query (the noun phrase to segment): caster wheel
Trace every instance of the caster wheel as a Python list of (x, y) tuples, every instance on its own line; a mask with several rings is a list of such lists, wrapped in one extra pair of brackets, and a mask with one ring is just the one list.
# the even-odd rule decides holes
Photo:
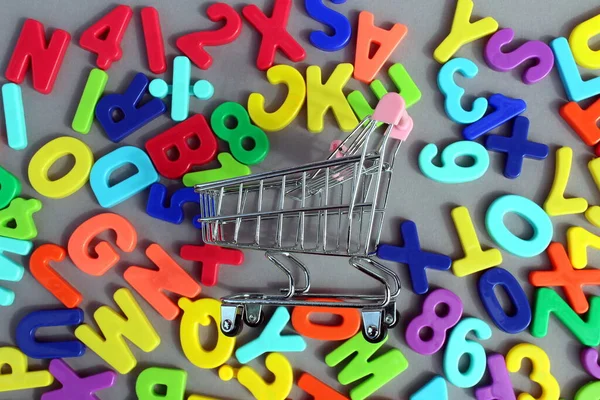
[(367, 342), (375, 344), (375, 343), (379, 343), (385, 339), (387, 335), (388, 327), (385, 325), (381, 325), (381, 329), (378, 333), (376, 328), (372, 327), (365, 328), (364, 325), (362, 331), (363, 336)]
[(243, 326), (242, 317), (240, 314), (236, 314), (235, 321), (225, 320), (221, 322), (221, 331), (225, 336), (230, 337), (235, 337), (241, 333)]
[(256, 314), (252, 314), (250, 315), (249, 316), (247, 312), (244, 312), (243, 319), (244, 323), (248, 326), (252, 328), (254, 328), (258, 327), (264, 323), (264, 314), (262, 311), (258, 314), (258, 318), (256, 318)]
[(400, 313), (401, 312), (397, 311), (394, 313), (396, 314), (396, 318), (394, 322), (391, 324), (385, 324), (389, 330), (390, 329), (395, 328), (398, 324), (400, 320)]

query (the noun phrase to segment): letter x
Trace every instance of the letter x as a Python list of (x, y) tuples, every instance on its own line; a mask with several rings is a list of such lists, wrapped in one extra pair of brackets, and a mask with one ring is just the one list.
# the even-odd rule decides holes
[(269, 68), (273, 65), (277, 49), (279, 49), (293, 62), (297, 62), (301, 61), (305, 58), (306, 53), (302, 46), (287, 32), (286, 28), (292, 4), (292, 0), (275, 0), (272, 16), (268, 17), (255, 5), (248, 5), (243, 8), (242, 13), (254, 28), (262, 34), (262, 40), (257, 59), (257, 67), (261, 70), (265, 70)]
[(515, 179), (521, 174), (523, 162), (525, 157), (540, 160), (544, 159), (548, 156), (549, 150), (548, 146), (544, 144), (530, 141), (527, 140), (529, 127), (529, 119), (522, 116), (517, 116), (514, 121), (511, 137), (505, 137), (497, 135), (491, 135), (487, 137), (486, 144), (486, 149), (493, 151), (507, 153), (504, 171), (504, 175), (510, 179)]
[(100, 400), (93, 393), (113, 386), (118, 375), (113, 371), (108, 371), (83, 378), (81, 378), (63, 361), (59, 359), (53, 359), (50, 363), (49, 370), (54, 377), (62, 384), (62, 388), (49, 392), (44, 393), (41, 397), (41, 400), (63, 400), (67, 399), (88, 400)]
[(413, 290), (416, 294), (423, 294), (427, 292), (429, 288), (425, 268), (430, 268), (438, 270), (448, 270), (451, 265), (451, 258), (441, 254), (423, 251), (421, 248), (416, 225), (413, 221), (407, 220), (401, 224), (400, 228), (404, 243), (403, 247), (384, 244), (379, 246), (377, 250), (377, 256), (382, 259), (407, 264), (409, 268)]

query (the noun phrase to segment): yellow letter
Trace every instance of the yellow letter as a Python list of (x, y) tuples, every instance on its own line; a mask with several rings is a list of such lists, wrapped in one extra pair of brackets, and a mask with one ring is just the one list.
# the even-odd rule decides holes
[(123, 312), (126, 318), (124, 318), (108, 306), (102, 306), (95, 311), (94, 317), (105, 339), (94, 331), (89, 325), (85, 324), (78, 326), (75, 331), (75, 336), (119, 373), (126, 374), (136, 366), (137, 361), (123, 338), (126, 338), (146, 353), (152, 351), (160, 344), (160, 338), (150, 322), (136, 301), (129, 289), (121, 288), (114, 293), (114, 300)]
[(574, 214), (585, 212), (588, 207), (588, 202), (582, 198), (573, 198), (565, 199), (564, 195), (568, 182), (571, 169), (573, 152), (571, 148), (567, 147), (562, 147), (556, 151), (555, 172), (555, 178), (549, 194), (544, 204), (544, 210), (551, 216)]
[[(58, 199), (67, 197), (71, 195), (81, 188), (87, 181), (94, 161), (92, 152), (88, 146), (83, 142), (77, 139), (65, 136), (57, 138), (47, 143), (34, 154), (30, 161), (28, 168), (28, 174), (31, 185), (36, 191), (46, 197)], [(72, 155), (75, 159), (75, 163), (71, 170), (64, 176), (56, 180), (52, 180), (48, 178), (48, 171), (55, 162), (66, 155)]]
[(576, 26), (571, 33), (569, 39), (569, 43), (574, 57), (577, 63), (584, 68), (593, 69), (600, 69), (600, 50), (592, 50), (589, 46), (589, 40), (593, 37), (600, 34), (600, 14), (599, 14), (583, 22)]
[[(236, 341), (236, 337), (227, 337), (222, 333), (220, 328), (221, 318), (220, 301), (214, 299), (206, 298), (192, 302), (186, 298), (181, 298), (178, 303), (180, 308), (185, 311), (181, 319), (180, 332), (180, 340), (184, 354), (190, 362), (200, 368), (209, 369), (215, 368), (225, 363), (232, 356)], [(208, 351), (203, 348), (199, 339), (199, 324), (206, 327), (214, 323), (218, 333), (218, 339), (215, 346), (212, 350)]]
[(451, 213), (465, 256), (464, 258), (453, 261), (452, 268), (453, 272), (456, 276), (460, 277), (484, 270), (502, 263), (502, 256), (499, 250), (494, 248), (483, 251), (478, 238), (467, 208), (463, 206), (452, 209)]
[(345, 132), (351, 131), (357, 126), (359, 122), (347, 101), (343, 92), (344, 87), (351, 77), (353, 72), (353, 65), (348, 63), (344, 63), (337, 66), (325, 84), (322, 83), (322, 75), (320, 66), (309, 66), (306, 73), (307, 77), (307, 108), (308, 130), (314, 133), (320, 133), (323, 129), (323, 120), (326, 113), (331, 108), (334, 114), (340, 129)]
[(248, 99), (248, 112), (253, 122), (265, 131), (280, 131), (289, 125), (298, 115), (304, 103), (306, 95), (306, 86), (302, 74), (292, 67), (287, 65), (277, 65), (270, 68), (267, 72), (267, 78), (270, 83), (274, 85), (283, 83), (287, 85), (288, 89), (288, 94), (285, 100), (278, 110), (273, 112), (267, 112), (264, 107), (265, 99), (263, 95), (259, 93), (251, 93)]
[(0, 374), (0, 392), (14, 391), (19, 390), (49, 386), (53, 383), (54, 378), (47, 370), (27, 372), (27, 356), (17, 349), (12, 347), (0, 347), (0, 370), (4, 365), (8, 365), (11, 369), (11, 373)]
[(578, 269), (582, 269), (586, 267), (588, 263), (587, 251), (587, 247), (592, 247), (600, 250), (600, 237), (581, 227), (570, 227), (567, 231), (567, 238), (569, 257), (574, 268)]
[(470, 20), (474, 4), (472, 0), (457, 0), (457, 5), (450, 33), (434, 51), (433, 55), (434, 59), (440, 63), (445, 63), (464, 45), (493, 33), (498, 30), (498, 25), (497, 21), (490, 17), (483, 18), (473, 23)]

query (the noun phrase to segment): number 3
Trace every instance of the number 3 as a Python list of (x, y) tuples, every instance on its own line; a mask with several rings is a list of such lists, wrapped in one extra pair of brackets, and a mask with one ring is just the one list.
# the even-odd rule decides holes
[[(529, 376), (532, 381), (539, 384), (542, 389), (542, 394), (538, 400), (558, 400), (560, 395), (560, 388), (558, 383), (550, 371), (550, 361), (546, 353), (540, 348), (534, 345), (527, 343), (522, 343), (513, 347), (506, 355), (506, 363), (508, 371), (514, 373), (520, 371), (522, 360), (526, 358), (530, 360), (532, 364), (531, 372)], [(522, 393), (518, 396), (518, 400), (537, 400), (530, 393)]]

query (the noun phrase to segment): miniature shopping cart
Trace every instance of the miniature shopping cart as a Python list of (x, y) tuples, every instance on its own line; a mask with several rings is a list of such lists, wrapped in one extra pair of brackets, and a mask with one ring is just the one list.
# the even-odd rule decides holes
[[(276, 294), (248, 293), (223, 297), (221, 308), (221, 331), (229, 337), (239, 333), (244, 323), (255, 328), (263, 322), (263, 306), (290, 306), (360, 308), (364, 337), (372, 343), (385, 339), (387, 329), (396, 325), (399, 317), (396, 311), (396, 300), (401, 289), (399, 277), (388, 268), (371, 258), (379, 242), (395, 157), (399, 147), (412, 128), (412, 121), (406, 112), (404, 100), (398, 94), (390, 93), (381, 99), (372, 117), (366, 117), (346, 139), (332, 146), (332, 152), (328, 159), (296, 167), (197, 185), (194, 190), (200, 194), (202, 234), (205, 243), (228, 247), (263, 250), (267, 258), (287, 276), (288, 286)], [(296, 257), (294, 253), (303, 253), (348, 257), (350, 265), (381, 284), (382, 292), (376, 295), (350, 294), (327, 294), (311, 292), (310, 274), (305, 265)], [(383, 135), (376, 129), (381, 122), (388, 125)]]

